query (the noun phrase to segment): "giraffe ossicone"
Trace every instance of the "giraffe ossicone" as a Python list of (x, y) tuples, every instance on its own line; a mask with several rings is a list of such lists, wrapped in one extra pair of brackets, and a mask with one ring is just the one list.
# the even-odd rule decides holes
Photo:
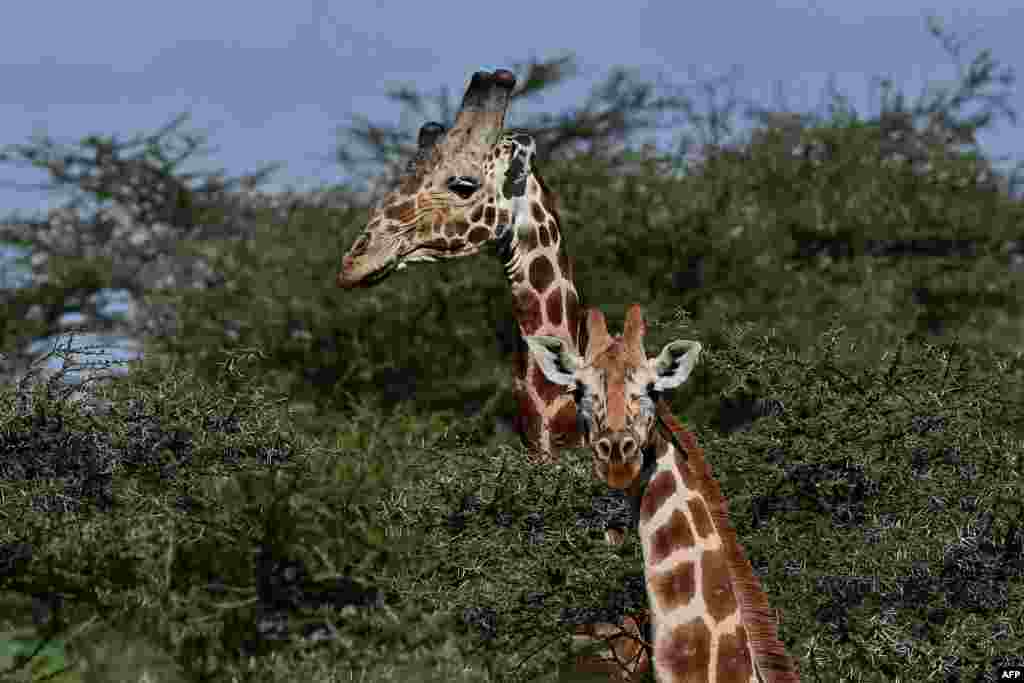
[[(527, 343), (549, 381), (574, 389), (598, 476), (613, 486), (640, 495), (638, 515), (653, 636), (653, 665), (658, 681), (795, 683), (800, 679), (778, 636), (774, 614), (728, 519), (727, 504), (695, 438), (668, 415), (668, 436), (655, 427), (655, 403), (658, 392), (679, 386), (689, 377), (702, 349), (698, 342), (681, 340), (667, 344), (655, 358), (647, 358), (643, 345), (644, 325), (639, 305), (628, 308), (623, 335), (614, 338), (608, 335), (604, 317), (595, 309), (587, 316), (590, 345), (584, 358), (552, 337), (527, 337)], [(646, 452), (654, 468), (648, 479), (639, 475)]]
[[(574, 279), (574, 265), (565, 251), (555, 198), (533, 165), (537, 147), (527, 134), (500, 135), (515, 80), (511, 72), (500, 70), (493, 73), (477, 72), (471, 81), (451, 132), (432, 122), (420, 129), (417, 153), (394, 188), (372, 211), (368, 223), (343, 258), (337, 285), (348, 288), (376, 285), (409, 263), (454, 259), (478, 253), (486, 245), (495, 245), (512, 292), (521, 338), (538, 335), (562, 339), (564, 348), (592, 353)], [(553, 449), (580, 445), (586, 437), (586, 419), (577, 412), (574, 396), (564, 391), (564, 386), (548, 379), (537, 360), (525, 345), (515, 364), (515, 391), (519, 406), (517, 429), (532, 451), (550, 455)], [(748, 642), (754, 643), (758, 668), (768, 681), (797, 681), (783, 665), (773, 667), (773, 642), (784, 661), (789, 662), (775, 636), (774, 621), (759, 585), (739, 549), (739, 561), (730, 563), (747, 567), (731, 585), (738, 590), (743, 611)], [(615, 658), (638, 672), (644, 667), (634, 637), (620, 638), (612, 644)], [(691, 434), (680, 430), (688, 459), (695, 463), (693, 472), (703, 472), (703, 456)], [(720, 510), (723, 522), (716, 527), (720, 536), (737, 547), (721, 500)], [(654, 408), (660, 416), (678, 428), (661, 399)], [(709, 484), (696, 490), (720, 494), (708, 470)], [(665, 668), (679, 651), (671, 650), (669, 655), (658, 657)], [(608, 441), (609, 449), (630, 450), (630, 445)], [(624, 635), (639, 634), (628, 618)], [(629, 468), (618, 468), (616, 476), (630, 477)], [(644, 479), (637, 476), (629, 486), (632, 492)], [(783, 673), (771, 678), (774, 667)], [(714, 683), (733, 679), (715, 678)]]
[[(669, 342), (655, 358), (647, 359), (643, 346), (644, 324), (638, 305), (629, 309), (622, 337), (615, 339), (608, 334), (604, 315), (597, 309), (588, 310), (587, 326), (589, 342), (585, 356), (580, 356), (576, 350), (560, 338), (536, 335), (525, 338), (529, 349), (549, 381), (574, 390), (581, 431), (592, 446), (596, 475), (615, 489), (629, 489), (638, 480), (643, 464), (642, 447), (655, 419), (655, 403), (662, 393), (684, 383), (696, 364), (702, 348), (698, 341), (680, 340)], [(604, 391), (592, 390), (603, 382), (606, 386)], [(625, 400), (635, 395), (636, 401)]]
[(478, 190), (485, 185), (484, 176), (493, 169), (492, 151), (502, 128), (516, 78), (510, 71), (499, 70), (493, 73), (482, 71), (473, 74), (452, 129), (446, 132), (441, 123), (427, 122), (419, 131), (417, 152), (407, 165), (395, 188), (386, 194), (372, 211), (366, 228), (343, 258), (336, 284), (344, 288), (372, 286), (407, 263), (457, 257), (478, 251), (484, 239), (481, 232), (472, 233), (468, 213), (494, 200), (486, 192), (478, 195)]
[[(373, 286), (409, 264), (468, 257), (492, 245), (503, 264), (521, 337), (537, 334), (558, 337), (577, 350), (584, 348), (580, 299), (573, 278), (573, 263), (565, 251), (555, 198), (534, 167), (536, 144), (527, 134), (501, 134), (515, 79), (510, 71), (498, 70), (493, 73), (479, 72), (473, 76), (451, 131), (432, 121), (420, 129), (417, 153), (392, 191), (386, 194), (371, 212), (367, 225), (343, 257), (336, 283), (344, 288)], [(582, 445), (573, 399), (546, 378), (524, 347), (516, 352), (514, 386), (518, 407), (516, 428), (532, 453), (549, 458), (560, 448)]]

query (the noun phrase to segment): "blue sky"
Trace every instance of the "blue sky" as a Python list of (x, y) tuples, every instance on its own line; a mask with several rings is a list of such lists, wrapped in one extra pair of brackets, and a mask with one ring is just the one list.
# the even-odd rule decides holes
[[(778, 83), (793, 110), (818, 109), (826, 81), (831, 75), (862, 113), (878, 111), (869, 98), (871, 76), (891, 76), (911, 97), (919, 94), (926, 80), (951, 80), (955, 73), (940, 45), (926, 30), (925, 16), (933, 12), (961, 37), (971, 37), (966, 58), (987, 47), (999, 61), (1019, 70), (1024, 64), (1024, 8), (1018, 0), (976, 0), (968, 10), (953, 0), (880, 0), (758, 3), (736, 0), (701, 3), (660, 2), (607, 4), (526, 0), (501, 5), (310, 0), (258, 3), (223, 0), (57, 2), (38, 0), (6, 6), (4, 39), (0, 43), (0, 144), (24, 142), (34, 132), (43, 132), (66, 142), (94, 132), (124, 135), (153, 130), (181, 111), (190, 111), (193, 127), (207, 131), (216, 150), (207, 163), (237, 174), (275, 160), (287, 164), (276, 177), (278, 186), (340, 181), (341, 169), (330, 161), (336, 129), (357, 112), (379, 121), (399, 121), (399, 109), (383, 96), (388, 85), (410, 84), (430, 93), (445, 84), (458, 96), (472, 71), (573, 52), (582, 66), (580, 77), (545, 99), (515, 104), (508, 120), (513, 127), (525, 112), (557, 112), (582, 101), (591, 86), (617, 65), (636, 67), (652, 77), (662, 73), (681, 85), (694, 73), (707, 78), (740, 67), (737, 95), (772, 105)], [(1006, 124), (980, 137), (987, 153), (1024, 160), (1024, 129)], [(44, 208), (48, 201), (39, 194), (0, 188), (0, 213)], [(36, 183), (45, 177), (4, 166), (0, 171), (7, 180)], [(1024, 95), (1016, 94), (1012, 105), (1024, 115)]]

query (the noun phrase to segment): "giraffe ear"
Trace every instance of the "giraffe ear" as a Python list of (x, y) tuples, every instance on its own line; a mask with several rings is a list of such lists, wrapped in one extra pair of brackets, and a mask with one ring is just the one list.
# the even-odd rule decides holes
[(576, 381), (576, 372), (583, 364), (582, 360), (566, 341), (557, 337), (542, 335), (524, 337), (530, 352), (534, 357), (545, 377), (554, 384), (565, 386), (574, 386)]
[(656, 376), (654, 387), (655, 391), (663, 391), (675, 388), (684, 383), (695, 366), (699, 357), (702, 347), (699, 342), (686, 340), (677, 340), (667, 344), (662, 350), (657, 357), (648, 361)]

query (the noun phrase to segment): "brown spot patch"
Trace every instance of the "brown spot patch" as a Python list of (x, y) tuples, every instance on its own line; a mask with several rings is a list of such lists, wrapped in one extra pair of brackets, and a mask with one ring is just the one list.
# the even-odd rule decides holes
[(540, 203), (536, 201), (531, 202), (531, 211), (534, 222), (542, 226), (546, 220), (546, 215)]
[(647, 580), (654, 604), (652, 608), (656, 612), (671, 611), (689, 604), (696, 594), (696, 565), (692, 562), (683, 562), (669, 571), (658, 573), (648, 576)]
[(655, 646), (654, 658), (659, 667), (672, 672), (679, 677), (675, 680), (708, 683), (711, 653), (711, 633), (701, 619), (698, 618), (688, 623), (678, 625), (669, 632), (658, 636)]
[(530, 377), (530, 383), (543, 403), (547, 406), (565, 392), (565, 387), (552, 383), (546, 378), (538, 365), (534, 365)]
[(450, 222), (445, 227), (444, 234), (449, 237), (460, 236), (465, 234), (469, 229), (469, 224), (465, 221), (459, 220)]
[(753, 679), (753, 665), (747, 645), (746, 633), (739, 625), (733, 634), (721, 634), (719, 641), (716, 669), (720, 681), (731, 683), (748, 682)]
[(674, 429), (677, 436), (688, 453), (693, 452), (700, 451), (700, 449), (696, 439), (696, 434), (677, 425), (678, 428)]
[(510, 213), (508, 209), (503, 208), (498, 210), (498, 224), (503, 225), (508, 225), (510, 221)]
[(560, 288), (556, 287), (549, 294), (546, 299), (546, 311), (548, 322), (552, 325), (561, 325), (563, 318), (563, 303), (562, 292)]
[(496, 212), (494, 205), (488, 205), (485, 210), (484, 223), (488, 226), (492, 228), (495, 226)]
[(420, 188), (422, 177), (422, 168), (418, 166), (417, 171), (404, 177), (398, 189), (398, 193), (405, 195), (411, 195), (416, 193)]
[(709, 616), (716, 621), (720, 621), (736, 612), (738, 605), (731, 581), (731, 573), (729, 569), (725, 553), (720, 550), (706, 550), (701, 558), (702, 585), (701, 589)]
[(695, 498), (691, 498), (686, 501), (694, 521), (695, 530), (701, 538), (708, 538), (714, 531), (713, 523), (709, 513), (705, 504), (701, 499)]
[(557, 221), (552, 218), (547, 223), (547, 228), (550, 233), (553, 244), (554, 243), (558, 242), (560, 236)]
[(447, 240), (441, 238), (437, 238), (423, 243), (421, 247), (425, 248), (439, 251), (443, 251), (447, 250), (448, 244)]
[(390, 206), (385, 211), (386, 219), (399, 221), (403, 223), (408, 223), (412, 221), (415, 214), (415, 202), (412, 200), (408, 200), (401, 203)]
[(529, 266), (529, 281), (537, 293), (542, 293), (546, 291), (554, 279), (554, 270), (550, 261), (546, 256), (540, 255), (531, 262)]
[(488, 229), (480, 226), (478, 226), (471, 230), (468, 236), (469, 241), (474, 244), (478, 244), (487, 240), (491, 233)]
[(476, 206), (470, 216), (470, 221), (473, 223), (479, 223), (483, 215), (484, 207), (481, 203), (480, 205)]
[(515, 395), (519, 409), (514, 423), (517, 431), (528, 446), (536, 445), (540, 443), (541, 417), (526, 390), (515, 390)]
[(519, 350), (514, 350), (511, 355), (513, 366), (514, 374), (516, 378), (525, 381), (528, 369), (528, 363), (531, 356), (529, 353)]
[(640, 522), (645, 523), (652, 518), (670, 496), (674, 494), (676, 489), (676, 483), (672, 472), (664, 471), (655, 476), (649, 483), (641, 501)]
[(675, 458), (676, 468), (683, 480), (685, 487), (690, 490), (699, 490), (699, 480), (692, 468), (688, 458), (685, 453), (681, 453), (676, 449)]
[(466, 243), (464, 239), (456, 238), (452, 239), (449, 245), (449, 250), (453, 251), (457, 251), (463, 249)]
[(569, 400), (565, 405), (563, 405), (553, 417), (550, 422), (549, 428), (553, 435), (559, 435), (566, 437), (575, 438), (577, 435), (576, 425), (577, 427), (577, 415), (575, 403)]
[(533, 335), (542, 324), (541, 307), (540, 298), (533, 293), (527, 290), (520, 290), (515, 294), (514, 309), (514, 314), (519, 323), (522, 333), (529, 335)]
[(547, 231), (543, 224), (539, 224), (536, 226), (536, 230), (539, 240), (542, 247), (547, 248), (550, 244), (550, 239)]
[(674, 510), (668, 521), (656, 530), (651, 539), (651, 553), (647, 561), (649, 565), (654, 565), (664, 560), (674, 551), (681, 548), (688, 548), (693, 546), (696, 541), (685, 514), (680, 510)]

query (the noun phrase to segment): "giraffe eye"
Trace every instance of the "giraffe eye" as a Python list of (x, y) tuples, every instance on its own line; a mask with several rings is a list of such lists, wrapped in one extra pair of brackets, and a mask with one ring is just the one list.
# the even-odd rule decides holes
[(446, 182), (448, 190), (454, 193), (463, 199), (469, 199), (479, 188), (481, 183), (478, 179), (468, 176), (452, 176)]

